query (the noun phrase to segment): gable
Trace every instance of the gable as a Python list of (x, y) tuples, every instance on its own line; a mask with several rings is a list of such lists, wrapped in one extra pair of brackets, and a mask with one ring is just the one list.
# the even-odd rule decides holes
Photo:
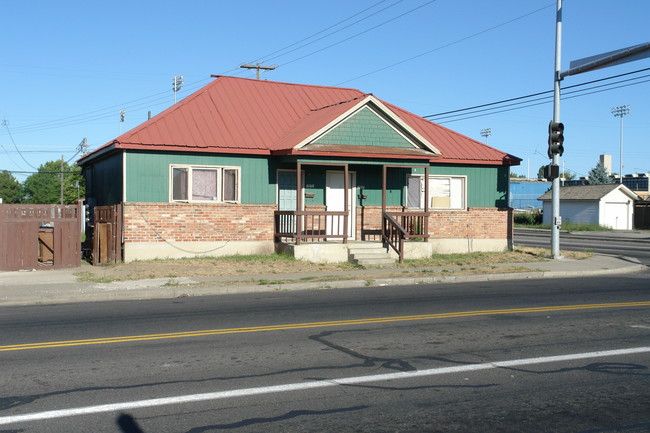
[(337, 125), (313, 141), (312, 144), (329, 145), (344, 145), (385, 147), (402, 148), (412, 148), (416, 147), (413, 142), (408, 139), (386, 120), (381, 117), (378, 113), (366, 105)]

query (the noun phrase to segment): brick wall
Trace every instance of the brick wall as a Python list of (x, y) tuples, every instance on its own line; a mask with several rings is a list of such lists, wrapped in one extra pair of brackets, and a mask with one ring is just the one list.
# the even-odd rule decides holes
[[(273, 237), (275, 205), (221, 204), (217, 205), (172, 203), (125, 203), (124, 208), (124, 242), (205, 241), (272, 241)], [(432, 211), (429, 220), (429, 234), (431, 239), (473, 238), (478, 239), (508, 239), (512, 237), (512, 210), (497, 208), (471, 208), (463, 211)], [(357, 206), (357, 229), (356, 238), (369, 241), (381, 239), (381, 207), (365, 206)], [(389, 207), (388, 210), (401, 211), (402, 207)]]
[[(448, 211), (430, 211), (429, 222), (429, 233), (430, 239), (438, 238), (443, 239), (464, 238), (468, 237), (482, 239), (508, 239), (512, 237), (512, 210), (507, 208), (469, 208), (468, 210)], [(379, 240), (381, 231), (381, 207), (363, 206), (365, 207), (357, 207), (357, 219), (358, 223), (357, 232), (358, 239), (369, 240)], [(387, 211), (402, 211), (403, 207), (389, 207)]]
[(273, 230), (275, 205), (209, 204), (160, 203), (124, 203), (124, 242), (203, 241), (264, 241), (273, 240)]

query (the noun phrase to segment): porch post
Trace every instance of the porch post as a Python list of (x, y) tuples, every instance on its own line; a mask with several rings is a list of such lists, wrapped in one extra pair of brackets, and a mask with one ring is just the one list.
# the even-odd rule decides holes
[(349, 193), (350, 195), (349, 186), (350, 188), (349, 181), (349, 175), (348, 164), (344, 164), (344, 210), (345, 214), (344, 216), (343, 239), (343, 243), (346, 244), (348, 237), (348, 221), (350, 220), (349, 209), (350, 211), (349, 200)]
[(382, 213), (386, 211), (386, 200), (387, 178), (387, 166), (383, 164), (382, 169)]
[(385, 227), (384, 217), (386, 210), (386, 204), (387, 174), (387, 166), (384, 164), (382, 167), (382, 211), (381, 222), (382, 220), (381, 226), (382, 242), (386, 238)]
[(429, 165), (425, 165), (425, 181), (424, 179), (425, 184), (425, 203), (424, 210), (426, 215), (424, 219), (424, 238), (427, 243), (429, 236), (428, 226), (429, 224), (429, 169)]
[(301, 241), (302, 227), (302, 216), (297, 213), (302, 209), (303, 203), (302, 205), (303, 198), (301, 192), (301, 164), (298, 160), (297, 165), (297, 175), (296, 186), (297, 192), (296, 210), (297, 212), (295, 216), (296, 218), (296, 245), (300, 245)]

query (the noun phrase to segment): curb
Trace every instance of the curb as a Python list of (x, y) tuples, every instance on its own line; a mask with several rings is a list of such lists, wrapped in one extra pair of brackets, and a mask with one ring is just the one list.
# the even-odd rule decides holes
[[(35, 291), (24, 290), (14, 296), (3, 296), (0, 300), (0, 306), (19, 306), (90, 302), (148, 300), (221, 295), (306, 290), (320, 290), (354, 288), (396, 286), (448, 283), (466, 283), (492, 281), (505, 281), (550, 278), (569, 278), (634, 273), (648, 268), (637, 261), (628, 266), (606, 269), (595, 269), (575, 271), (537, 270), (515, 273), (497, 273), (493, 274), (403, 277), (364, 279), (348, 279), (318, 282), (302, 282), (273, 284), (211, 287), (208, 282), (186, 277), (114, 282), (110, 283), (80, 283), (73, 291), (69, 289), (69, 284), (52, 284), (45, 289), (41, 288)], [(57, 291), (58, 285), (68, 289), (64, 291)], [(196, 284), (208, 284), (200, 286)]]

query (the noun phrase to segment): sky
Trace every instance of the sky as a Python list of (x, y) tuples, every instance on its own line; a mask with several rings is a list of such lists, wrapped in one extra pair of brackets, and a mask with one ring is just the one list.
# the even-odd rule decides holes
[[(378, 0), (279, 1), (169, 0), (35, 1), (3, 1), (0, 25), (5, 34), (0, 64), (0, 170), (10, 170), (20, 182), (46, 162), (62, 158), (73, 163), (79, 158), (79, 144), (85, 139), (91, 151), (147, 120), (149, 110), (154, 116), (173, 104), (172, 77), (183, 74), (183, 86), (176, 96), (179, 101), (213, 80), (212, 74), (255, 78), (255, 71), (239, 68), (243, 64), (259, 64), (278, 67), (261, 73), (263, 80), (355, 88), (425, 117), (463, 134), (524, 160), (511, 170), (517, 174), (535, 177), (540, 166), (547, 164), (547, 126), (553, 115), (551, 93), (456, 113), (451, 117), (437, 114), (553, 90), (555, 51), (555, 0)], [(613, 172), (618, 172), (621, 159), (621, 118), (612, 115), (612, 107), (630, 105), (630, 113), (623, 118), (623, 173), (650, 173), (650, 58), (564, 78), (560, 117), (566, 128), (561, 168), (580, 178), (597, 165), (600, 154), (612, 154)], [(561, 70), (568, 70), (570, 61), (648, 42), (647, 19), (650, 15), (650, 0), (563, 0)], [(484, 129), (491, 129), (490, 136), (481, 135)], [(124, 122), (120, 122), (120, 110), (125, 112)]]

